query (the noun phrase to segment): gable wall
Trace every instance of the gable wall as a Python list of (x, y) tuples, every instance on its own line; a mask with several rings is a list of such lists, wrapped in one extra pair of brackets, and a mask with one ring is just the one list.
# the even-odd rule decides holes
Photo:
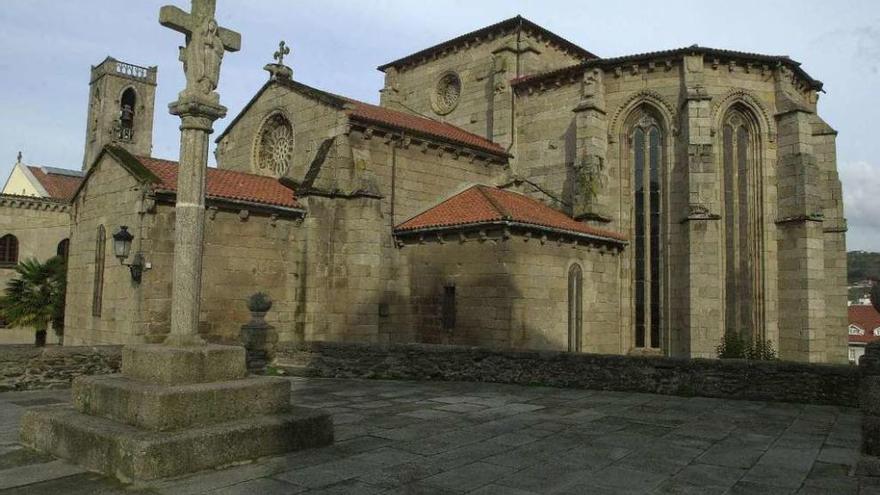
[(219, 168), (276, 177), (278, 174), (260, 167), (255, 158), (259, 139), (258, 135), (264, 120), (277, 110), (281, 111), (291, 123), (294, 131), (294, 146), (292, 167), (288, 175), (292, 177), (303, 177), (319, 146), (324, 139), (337, 135), (341, 132), (340, 124), (344, 123), (346, 119), (342, 112), (310, 98), (305, 97), (278, 84), (274, 84), (267, 88), (239, 119), (231, 130), (218, 142), (216, 154), (217, 164)]
[[(134, 237), (132, 254), (138, 249), (138, 240), (143, 238), (146, 226), (139, 212), (142, 208), (142, 195), (139, 183), (109, 155), (105, 154), (95, 165), (73, 205), (72, 224), (65, 319), (65, 343), (69, 345), (131, 343), (140, 342), (144, 332), (140, 288), (131, 281), (129, 270), (114, 257), (112, 235), (119, 226), (126, 225)], [(92, 316), (96, 264), (95, 257), (98, 225), (103, 225), (106, 233), (103, 296), (101, 316)]]

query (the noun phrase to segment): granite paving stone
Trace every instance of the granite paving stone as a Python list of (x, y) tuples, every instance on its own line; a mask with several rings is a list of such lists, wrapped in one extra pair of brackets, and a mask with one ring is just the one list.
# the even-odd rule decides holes
[(0, 393), (0, 495), (17, 494), (149, 493), (154, 494), (374, 494), (443, 495), (473, 493), (480, 495), (585, 494), (690, 494), (787, 493), (880, 494), (880, 480), (853, 476), (853, 468), (859, 458), (861, 417), (857, 409), (762, 402), (476, 383), (290, 378), (293, 403), (330, 412), (335, 420), (335, 445), (271, 457), (223, 469), (207, 471), (135, 487), (125, 486), (18, 445), (18, 422), (28, 407), (70, 401), (69, 390)]

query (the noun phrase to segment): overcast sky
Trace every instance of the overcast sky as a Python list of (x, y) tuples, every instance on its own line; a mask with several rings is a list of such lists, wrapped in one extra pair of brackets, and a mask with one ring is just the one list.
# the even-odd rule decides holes
[[(824, 82), (827, 93), (820, 96), (820, 113), (838, 132), (838, 161), (849, 223), (848, 248), (880, 251), (880, 42), (880, 0), (824, 2), (819, 0), (710, 2), (700, 1), (633, 1), (601, 2), (537, 0), (533, 1), (363, 1), (218, 0), (219, 23), (242, 33), (242, 51), (225, 56), (219, 91), (230, 116), (214, 125), (220, 131), (268, 78), (263, 69), (282, 38), (293, 48), (288, 60), (297, 81), (370, 102), (377, 102), (383, 76), (375, 66), (472, 30), (520, 14), (602, 57), (688, 46), (692, 44), (794, 57), (812, 76)], [(158, 25), (159, 6), (172, 3), (189, 10), (187, 0), (1, 0), (0, 27), (0, 181), (5, 179), (20, 149), (26, 163), (69, 168), (81, 167), (86, 120), (89, 67), (109, 55), (136, 65), (159, 65), (153, 150), (154, 156), (177, 159), (179, 119), (167, 113), (167, 105), (184, 85), (176, 50), (183, 36)]]

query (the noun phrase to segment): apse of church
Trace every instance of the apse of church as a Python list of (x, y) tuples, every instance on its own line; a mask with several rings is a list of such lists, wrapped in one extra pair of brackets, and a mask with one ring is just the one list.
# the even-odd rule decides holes
[[(292, 51), (283, 42), (266, 68), (268, 80), (216, 138), (217, 170), (209, 170), (201, 328), (208, 341), (234, 341), (247, 316), (243, 301), (250, 292), (267, 291), (277, 302), (268, 316), (284, 341), (424, 342), (601, 353), (712, 357), (726, 332), (773, 343), (784, 360), (844, 362), (845, 357), (845, 230), (834, 152), (835, 132), (815, 113), (820, 84), (789, 58), (695, 47), (604, 59), (518, 16), (387, 63), (378, 106), (298, 83)], [(96, 292), (96, 229), (128, 225), (151, 267), (135, 285), (121, 264), (106, 253), (101, 316), (69, 309), (71, 338), (80, 343), (157, 340), (167, 332), (175, 163), (150, 158), (141, 118), (152, 111), (153, 86), (114, 75), (113, 105), (99, 113), (117, 146), (104, 148), (75, 200), (71, 259), (82, 260), (71, 272), (71, 297), (89, 308)], [(134, 329), (124, 336), (111, 333), (121, 317)], [(127, 83), (137, 92), (134, 106), (122, 102)]]

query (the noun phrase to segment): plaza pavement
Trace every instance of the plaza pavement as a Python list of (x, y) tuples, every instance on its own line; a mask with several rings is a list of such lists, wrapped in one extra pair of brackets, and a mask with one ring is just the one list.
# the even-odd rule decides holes
[(18, 442), (18, 423), (27, 407), (69, 401), (69, 390), (0, 393), (0, 494), (100, 494), (123, 493), (192, 494), (449, 494), (470, 493), (484, 495), (660, 493), (880, 494), (880, 479), (855, 477), (850, 474), (859, 454), (860, 416), (857, 410), (838, 407), (505, 385), (495, 384), (291, 378), (294, 404), (325, 409), (333, 414), (336, 434), (335, 445), (140, 486), (126, 486), (54, 458), (25, 449)]

